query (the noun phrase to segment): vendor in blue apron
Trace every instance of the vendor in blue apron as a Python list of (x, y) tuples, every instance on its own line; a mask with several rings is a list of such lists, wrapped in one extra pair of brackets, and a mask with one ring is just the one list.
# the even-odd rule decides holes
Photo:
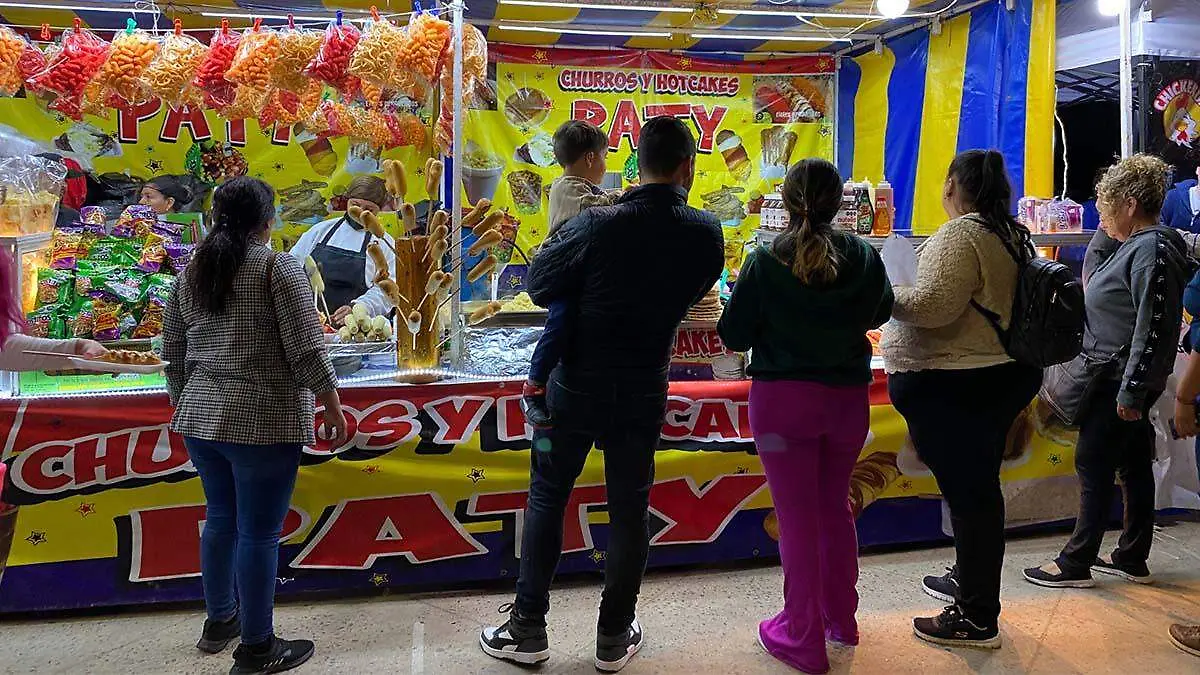
[[(331, 313), (331, 325), (340, 325), (356, 303), (363, 303), (372, 316), (388, 314), (391, 306), (385, 295), (373, 282), (376, 272), (376, 265), (367, 253), (367, 247), (375, 237), (347, 214), (315, 225), (302, 235), (289, 253), (302, 262), (310, 255), (319, 266), (325, 285), (324, 301)], [(359, 176), (352, 179), (345, 193), (347, 207), (355, 205), (366, 211), (377, 212), (393, 209), (393, 199), (386, 189), (384, 180), (375, 176)], [(390, 269), (395, 272), (395, 257), (391, 246), (384, 244), (382, 248)], [(386, 242), (395, 245), (389, 235)]]

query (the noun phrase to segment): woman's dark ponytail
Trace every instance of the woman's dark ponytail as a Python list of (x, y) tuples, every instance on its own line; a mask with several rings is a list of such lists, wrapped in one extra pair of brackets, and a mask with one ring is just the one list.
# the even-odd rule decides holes
[(1029, 260), (1035, 253), (1031, 235), (1027, 228), (1016, 220), (1011, 211), (1013, 195), (1003, 156), (999, 151), (975, 149), (962, 152), (953, 159), (948, 172), (960, 193), (960, 199), (980, 215), (990, 229), (999, 236), (1013, 252)]
[(187, 269), (187, 280), (195, 300), (205, 310), (216, 315), (224, 311), (236, 275), (246, 257), (252, 238), (268, 226), (275, 216), (274, 190), (262, 180), (242, 176), (231, 179), (218, 187), (214, 193), (210, 221), (212, 230), (198, 247)]
[(775, 256), (786, 263), (797, 278), (806, 285), (818, 285), (832, 283), (837, 277), (841, 261), (833, 240), (833, 220), (841, 206), (843, 188), (839, 173), (833, 163), (817, 158), (809, 158), (796, 163), (788, 172), (781, 191), (785, 208), (790, 216), (789, 228), (775, 240), (772, 250)]

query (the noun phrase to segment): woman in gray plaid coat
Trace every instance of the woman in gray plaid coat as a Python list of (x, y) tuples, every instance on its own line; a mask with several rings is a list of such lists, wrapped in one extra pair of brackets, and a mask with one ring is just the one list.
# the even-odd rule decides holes
[(313, 290), (301, 265), (293, 256), (276, 254), (268, 246), (275, 199), (273, 189), (261, 180), (239, 176), (218, 187), (213, 196), (212, 229), (177, 282), (165, 309), (163, 344), (168, 390), (175, 411), (170, 427), (182, 436), (202, 483), (208, 506), (201, 542), (201, 570), (208, 617), (197, 648), (214, 654), (240, 635), (232, 673), (280, 672), (301, 664), (313, 655), (312, 641), (278, 639), (273, 632), (273, 604), (280, 533), (296, 479), (303, 445), (314, 444), (315, 398), (324, 405), (325, 432), (341, 443), (346, 439), (346, 424), (313, 299)]

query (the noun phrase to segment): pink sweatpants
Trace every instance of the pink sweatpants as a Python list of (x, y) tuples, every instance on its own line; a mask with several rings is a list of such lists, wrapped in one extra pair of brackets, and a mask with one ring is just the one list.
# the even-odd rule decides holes
[(855, 525), (849, 501), (850, 478), (869, 429), (868, 387), (835, 387), (799, 381), (754, 381), (750, 395), (750, 421), (761, 462), (765, 470), (779, 526), (779, 546), (784, 576), (784, 609), (774, 617), (760, 623), (759, 632), (764, 648), (778, 659), (806, 673), (823, 673), (829, 670), (826, 639), (852, 645), (858, 643), (857, 610), (858, 549)]

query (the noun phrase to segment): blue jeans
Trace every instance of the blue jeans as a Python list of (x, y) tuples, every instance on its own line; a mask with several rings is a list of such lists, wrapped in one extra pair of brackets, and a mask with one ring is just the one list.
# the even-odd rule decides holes
[(609, 521), (605, 567), (605, 583), (599, 614), (599, 630), (606, 634), (619, 634), (628, 628), (635, 617), (636, 602), (647, 561), (649, 544), (648, 515), (649, 494), (654, 480), (654, 459), (666, 410), (666, 392), (610, 383), (591, 383), (580, 386), (564, 385), (556, 371), (547, 388), (548, 405), (555, 422), (552, 428), (535, 432), (534, 450), (531, 454), (531, 483), (522, 536), (520, 567), (515, 606), (524, 618), (543, 625), (549, 609), (549, 590), (561, 555), (565, 509), (575, 483), (593, 446), (603, 449)]
[(295, 483), (301, 456), (301, 446), (297, 444), (249, 445), (219, 442), (185, 437), (185, 445), (202, 482), (207, 504), (207, 512), (201, 538), (201, 564), (203, 587), (208, 617), (215, 621), (226, 621), (240, 613), (243, 644), (260, 644), (273, 636), (273, 605), (278, 563), (279, 538)]
[(552, 371), (559, 364), (566, 346), (567, 335), (567, 315), (568, 305), (560, 300), (549, 304), (543, 332), (532, 355), (528, 380), (541, 385), (547, 384)]

